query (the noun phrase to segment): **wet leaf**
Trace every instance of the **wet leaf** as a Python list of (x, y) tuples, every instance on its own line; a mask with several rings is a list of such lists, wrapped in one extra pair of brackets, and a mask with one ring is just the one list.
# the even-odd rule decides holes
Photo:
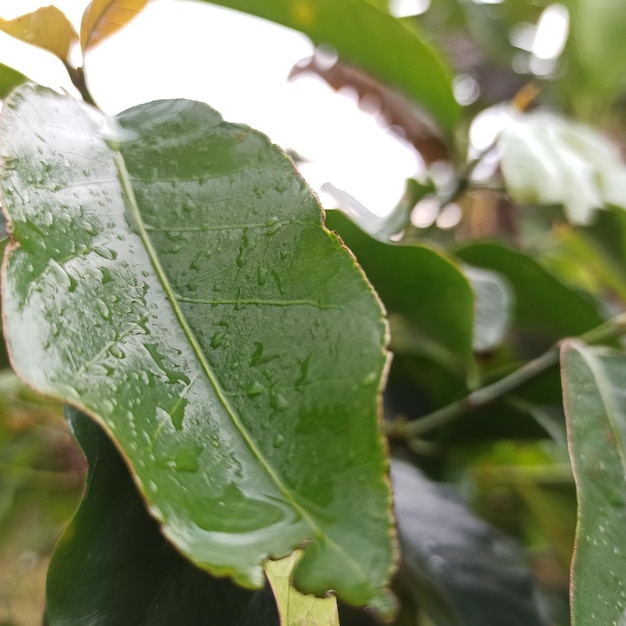
[(412, 245), (408, 246), (383, 243), (364, 233), (344, 215), (336, 210), (327, 213), (327, 227), (337, 231), (343, 240), (354, 253), (383, 301), (389, 313), (401, 313), (411, 320), (419, 332), (447, 349), (458, 358), (465, 359), (470, 358), (472, 350), (473, 326), (473, 292), (467, 279), (455, 265), (441, 254), (429, 247)]
[(92, 48), (127, 24), (147, 5), (148, 0), (92, 0), (83, 13), (80, 37), (82, 51)]
[(19, 85), (27, 81), (27, 77), (22, 74), (18, 71), (12, 68), (0, 63), (0, 98), (2, 99), (6, 98), (13, 89)]
[(362, 69), (389, 85), (397, 88), (425, 108), (444, 130), (451, 134), (459, 117), (459, 108), (452, 91), (452, 79), (449, 71), (442, 59), (413, 26), (409, 26), (385, 12), (378, 9), (368, 0), (286, 0), (211, 0), (211, 3), (251, 14), (303, 32), (316, 44), (332, 45), (342, 60)]
[(393, 562), (390, 532), (390, 500), (378, 419), (378, 394), (386, 361), (386, 328), (378, 302), (350, 255), (321, 224), (321, 207), (287, 157), (264, 137), (246, 126), (227, 124), (207, 105), (184, 100), (152, 102), (105, 121), (82, 103), (30, 85), (13, 92), (0, 119), (3, 200), (14, 233), (4, 267), (5, 329), (15, 369), (37, 390), (70, 403), (95, 418), (116, 441), (132, 470), (134, 480), (166, 537), (198, 566), (252, 588), (263, 585), (262, 565), (267, 557), (282, 558), (305, 541), (309, 542), (293, 578), (301, 591), (322, 595), (330, 589), (352, 604), (372, 604), (385, 614), (392, 610), (385, 587)]
[(148, 513), (123, 460), (102, 429), (87, 416), (68, 407), (67, 418), (88, 460), (89, 471), (85, 496), (72, 521), (58, 543), (50, 565), (47, 584), (47, 615), (50, 626), (70, 626), (91, 622), (96, 614), (98, 626), (118, 626), (123, 623), (138, 626), (168, 626), (175, 623), (193, 626), (205, 625), (209, 614), (213, 623), (228, 626), (278, 626), (278, 613), (269, 589), (253, 592), (242, 589), (226, 579), (216, 579), (196, 567), (178, 553), (161, 535), (158, 524)]
[(529, 113), (511, 113), (511, 119), (501, 133), (498, 142), (501, 152), (501, 164), (507, 190), (515, 202), (522, 204), (559, 204), (563, 206), (570, 221), (575, 224), (588, 224), (593, 221), (595, 212), (607, 205), (615, 205), (626, 209), (626, 167), (621, 158), (619, 148), (598, 132), (586, 126), (566, 120), (554, 114), (543, 112)]
[(300, 552), (295, 552), (281, 561), (270, 561), (266, 568), (267, 574), (275, 596), (281, 619), (281, 626), (339, 626), (336, 598), (332, 597), (324, 598), (300, 594), (291, 583), (292, 573), (301, 556)]
[(510, 542), (469, 511), (449, 489), (431, 482), (418, 470), (410, 464), (395, 460), (391, 472), (395, 496), (396, 515), (402, 551), (402, 563), (401, 573), (420, 604), (438, 626), (539, 626), (543, 624), (538, 612), (531, 576), (523, 564), (520, 551)]
[(63, 61), (68, 61), (71, 46), (79, 38), (72, 25), (63, 12), (53, 6), (39, 8), (33, 12), (23, 15), (11, 20), (0, 19), (0, 30), (22, 41), (47, 50)]
[(578, 518), (570, 590), (573, 626), (585, 626), (589, 624), (626, 624), (626, 543), (624, 537), (626, 522), (626, 409), (624, 391), (626, 376), (626, 357), (624, 353), (602, 348), (587, 346), (577, 341), (568, 341), (563, 347), (561, 356), (564, 397), (570, 453), (578, 495)]

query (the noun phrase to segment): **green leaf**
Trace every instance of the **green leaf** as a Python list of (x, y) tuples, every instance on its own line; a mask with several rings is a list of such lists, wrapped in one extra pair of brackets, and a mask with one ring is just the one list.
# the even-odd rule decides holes
[(406, 462), (394, 461), (391, 470), (396, 503), (396, 514), (402, 551), (403, 566), (401, 573), (409, 588), (437, 626), (476, 626), (480, 625), (539, 626), (543, 623), (539, 615), (530, 573), (522, 564), (520, 551), (509, 541), (477, 517), (446, 487), (431, 482), (414, 467)]
[(245, 590), (224, 579), (216, 579), (194, 566), (174, 549), (163, 537), (156, 522), (147, 512), (145, 506), (120, 455), (102, 429), (87, 416), (68, 407), (67, 418), (89, 462), (89, 471), (85, 496), (72, 521), (57, 544), (49, 569), (47, 585), (47, 615), (50, 626), (70, 626), (89, 622), (97, 614), (99, 626), (118, 626), (123, 623), (138, 626), (168, 626), (175, 623), (190, 626), (206, 624), (209, 614), (213, 623), (225, 626), (278, 626), (278, 614), (269, 590), (253, 592)]
[(570, 44), (567, 57), (580, 75), (579, 89), (584, 90), (582, 96), (589, 94), (601, 103), (610, 103), (625, 87), (624, 74), (626, 70), (626, 14), (621, 0), (568, 0), (567, 4), (570, 14)]
[(593, 221), (596, 210), (612, 204), (626, 209), (626, 169), (617, 146), (599, 133), (589, 127), (566, 120), (560, 116), (546, 112), (522, 113), (511, 113), (509, 121), (499, 136), (498, 143), (501, 153), (501, 166), (507, 190), (515, 202), (522, 204), (559, 204), (563, 206), (570, 221), (575, 224), (588, 224)]
[(562, 371), (570, 453), (578, 494), (578, 522), (571, 580), (571, 596), (572, 622), (573, 626), (586, 626), (590, 624), (626, 624), (626, 603), (624, 586), (626, 578), (626, 549), (624, 535), (626, 524), (626, 412), (624, 402), (624, 382), (626, 378), (626, 356), (621, 352), (589, 347), (577, 341), (568, 341), (562, 348)]
[(327, 226), (337, 232), (356, 256), (390, 313), (402, 313), (413, 322), (417, 330), (462, 359), (470, 358), (472, 351), (473, 329), (473, 292), (467, 279), (455, 265), (438, 252), (425, 246), (412, 245), (408, 246), (382, 243), (364, 233), (339, 211), (327, 212)]
[(456, 254), (467, 263), (499, 272), (506, 277), (515, 294), (515, 314), (516, 322), (526, 329), (548, 332), (556, 338), (581, 334), (601, 324), (603, 319), (593, 301), (586, 296), (568, 287), (547, 271), (532, 257), (497, 243), (476, 243), (457, 248)]
[(280, 561), (270, 561), (266, 567), (267, 574), (275, 596), (281, 619), (281, 626), (339, 626), (337, 605), (335, 597), (319, 598), (299, 593), (293, 586), (291, 580), (294, 569), (302, 554), (297, 551)]
[(510, 320), (510, 311), (512, 303), (512, 295), (509, 287), (499, 272), (464, 265), (463, 272), (470, 282), (475, 295), (473, 350), (477, 352), (484, 352), (494, 349), (501, 343), (508, 328)]
[(13, 92), (0, 121), (3, 199), (14, 236), (4, 264), (5, 329), (15, 369), (37, 390), (70, 403), (95, 418), (115, 440), (132, 469), (134, 480), (166, 537), (198, 566), (252, 588), (263, 584), (262, 564), (268, 557), (281, 558), (308, 541), (293, 580), (301, 591), (321, 595), (332, 589), (350, 604), (371, 604), (387, 615), (392, 609), (385, 586), (393, 564), (390, 500), (378, 419), (378, 396), (386, 361), (386, 329), (378, 301), (348, 252), (321, 224), (321, 207), (289, 160), (263, 136), (246, 126), (227, 124), (207, 105), (184, 100), (152, 102), (107, 120), (82, 103), (30, 85)]
[(0, 99), (5, 99), (14, 88), (28, 80), (28, 78), (16, 70), (12, 68), (0, 63)]
[(27, 43), (49, 51), (63, 61), (68, 61), (72, 44), (79, 39), (71, 23), (62, 11), (52, 6), (42, 7), (33, 12), (23, 15), (11, 20), (0, 19), (0, 29), (9, 35)]
[(415, 179), (410, 178), (405, 181), (404, 194), (396, 206), (387, 215), (381, 216), (369, 209), (353, 196), (344, 190), (340, 189), (329, 183), (323, 183), (321, 190), (331, 195), (338, 204), (338, 208), (342, 211), (362, 230), (372, 237), (384, 242), (389, 242), (392, 236), (402, 232), (409, 223), (411, 213), (417, 202), (428, 194), (434, 194), (436, 190), (431, 180), (424, 184)]
[(326, 44), (334, 47), (342, 60), (358, 67), (391, 86), (397, 88), (425, 108), (445, 131), (452, 134), (459, 117), (459, 108), (452, 91), (452, 78), (442, 59), (414, 28), (378, 9), (366, 0), (263, 0), (210, 0), (210, 3), (245, 12), (303, 32), (316, 44)]

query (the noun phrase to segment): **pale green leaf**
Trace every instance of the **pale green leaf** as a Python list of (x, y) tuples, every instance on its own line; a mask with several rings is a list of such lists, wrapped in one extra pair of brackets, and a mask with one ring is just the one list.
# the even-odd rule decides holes
[(501, 152), (501, 164), (507, 190), (515, 202), (522, 204), (558, 204), (563, 206), (570, 221), (575, 224), (588, 224), (592, 222), (596, 210), (610, 204), (626, 208), (626, 167), (622, 161), (618, 147), (598, 132), (588, 127), (547, 112), (540, 112), (523, 114), (511, 112), (510, 120), (502, 131), (498, 141)]
[(502, 275), (497, 272), (467, 265), (462, 267), (463, 272), (469, 281), (474, 293), (474, 323), (473, 346), (474, 351), (483, 352), (493, 349), (501, 343), (509, 327), (513, 300), (511, 289)]
[(302, 554), (298, 551), (279, 561), (267, 561), (266, 572), (274, 593), (280, 616), (282, 626), (339, 626), (339, 620), (336, 600), (334, 597), (322, 598), (302, 594), (295, 589), (292, 583), (292, 574)]
[(626, 475), (626, 355), (622, 352), (587, 346), (577, 341), (570, 341), (563, 345), (561, 360), (564, 398), (570, 453), (578, 493), (578, 522), (571, 580), (571, 605), (573, 626), (587, 626), (592, 624), (621, 625), (626, 623)]
[(393, 565), (390, 500), (378, 415), (378, 395), (386, 362), (386, 328), (378, 301), (349, 252), (323, 227), (319, 203), (283, 153), (250, 127), (225, 123), (209, 106), (184, 100), (160, 101), (137, 107), (109, 121), (82, 103), (30, 85), (14, 91), (0, 118), (3, 203), (10, 219), (13, 238), (5, 259), (3, 288), (5, 328), (14, 367), (35, 389), (66, 401), (95, 418), (116, 441), (165, 536), (199, 566), (251, 588), (263, 584), (263, 561), (288, 555), (296, 547), (309, 543), (295, 573), (295, 584), (304, 592), (324, 595), (330, 588), (350, 604), (371, 604), (387, 615), (391, 608), (385, 588)]
[(625, 76), (626, 68), (626, 14), (622, 0), (567, 0), (570, 17), (570, 46), (568, 57), (576, 72), (572, 72), (579, 81), (576, 87), (583, 91), (583, 99), (589, 95), (602, 103), (610, 103), (626, 86)]

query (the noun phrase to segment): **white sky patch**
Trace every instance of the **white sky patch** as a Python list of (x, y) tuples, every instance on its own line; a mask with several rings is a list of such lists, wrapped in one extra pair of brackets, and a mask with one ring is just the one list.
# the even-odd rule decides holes
[[(206, 102), (219, 111), (229, 121), (246, 123), (269, 135), (274, 142), (286, 149), (293, 149), (309, 161), (301, 166), (302, 173), (317, 191), (325, 181), (347, 191), (375, 213), (388, 213), (402, 196), (405, 179), (419, 172), (419, 159), (412, 148), (381, 127), (374, 117), (359, 110), (355, 102), (333, 91), (318, 79), (303, 77), (287, 83), (287, 76), (294, 63), (313, 53), (311, 42), (301, 34), (239, 13), (200, 3), (161, 0), (152, 3), (129, 25), (87, 54), (86, 65), (90, 89), (99, 106), (107, 113), (113, 114), (140, 103), (161, 98), (188, 98)], [(57, 88), (72, 89), (59, 64), (51, 57), (5, 36), (0, 38), (0, 61), (16, 67), (38, 82)], [(0, 0), (0, 16), (10, 18), (50, 3), (34, 0)], [(63, 10), (78, 28), (85, 3), (74, 0), (55, 0), (56, 6)], [(336, 202), (324, 195), (325, 206), (334, 207)]]

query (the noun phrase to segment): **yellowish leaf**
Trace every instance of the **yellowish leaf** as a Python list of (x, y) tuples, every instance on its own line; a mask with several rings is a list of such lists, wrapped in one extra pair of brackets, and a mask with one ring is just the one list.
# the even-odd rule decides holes
[(82, 17), (80, 39), (83, 52), (90, 48), (92, 48), (124, 26), (134, 18), (145, 6), (149, 0), (93, 0), (87, 7)]
[(11, 36), (23, 41), (51, 52), (63, 61), (67, 61), (72, 43), (77, 40), (78, 36), (70, 22), (63, 12), (54, 6), (48, 6), (10, 20), (0, 19), (0, 29)]
[(339, 626), (339, 620), (336, 600), (334, 597), (320, 598), (310, 595), (305, 595), (296, 590), (291, 583), (291, 579), (294, 568), (302, 556), (302, 551), (296, 551), (289, 556), (278, 561), (268, 561), (264, 567), (274, 594), (279, 612), (281, 626)]

